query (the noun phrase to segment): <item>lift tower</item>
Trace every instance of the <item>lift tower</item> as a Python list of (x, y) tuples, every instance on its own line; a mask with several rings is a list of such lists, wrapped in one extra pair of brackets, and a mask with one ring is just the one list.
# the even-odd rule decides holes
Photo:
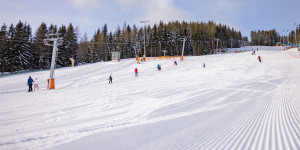
[(53, 46), (53, 49), (51, 62), (50, 75), (48, 80), (48, 84), (47, 88), (48, 90), (55, 89), (54, 74), (54, 68), (56, 64), (55, 65), (56, 59), (56, 54), (58, 49), (57, 47), (58, 45), (62, 45), (63, 41), (63, 38), (58, 36), (60, 35), (58, 34), (47, 34), (46, 37), (46, 39), (43, 39), (44, 44), (49, 46)]

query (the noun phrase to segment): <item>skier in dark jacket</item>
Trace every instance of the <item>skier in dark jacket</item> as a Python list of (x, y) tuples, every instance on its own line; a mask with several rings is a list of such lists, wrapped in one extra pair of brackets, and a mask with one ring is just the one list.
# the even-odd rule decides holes
[(28, 92), (32, 92), (32, 86), (34, 81), (33, 80), (30, 75), (27, 83), (27, 84), (29, 87), (29, 88)]
[(112, 83), (112, 76), (109, 76), (109, 84)]

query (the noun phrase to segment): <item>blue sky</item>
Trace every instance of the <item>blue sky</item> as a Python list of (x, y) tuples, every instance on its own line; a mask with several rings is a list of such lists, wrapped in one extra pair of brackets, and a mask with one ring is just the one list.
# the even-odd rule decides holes
[(300, 24), (300, 0), (52, 0), (48, 1), (38, 0), (0, 0), (0, 26), (4, 23), (8, 25), (12, 23), (15, 25), (19, 20), (30, 24), (34, 34), (38, 26), (44, 21), (49, 26), (51, 23), (60, 26), (63, 24), (67, 26), (71, 23), (76, 27), (77, 25), (81, 34), (87, 33), (89, 40), (96, 30), (103, 27), (105, 22), (108, 26), (110, 31), (115, 31), (118, 25), (122, 27), (125, 22), (130, 25), (136, 24), (139, 27), (144, 24), (138, 23), (142, 20), (149, 20), (151, 25), (157, 23), (161, 20), (165, 22), (176, 20), (207, 22), (208, 20), (212, 20), (217, 23), (226, 24), (242, 32), (242, 35), (250, 37), (250, 32), (254, 30), (268, 30), (275, 29), (282, 34), (287, 34), (287, 31), (295, 30), (295, 23)]

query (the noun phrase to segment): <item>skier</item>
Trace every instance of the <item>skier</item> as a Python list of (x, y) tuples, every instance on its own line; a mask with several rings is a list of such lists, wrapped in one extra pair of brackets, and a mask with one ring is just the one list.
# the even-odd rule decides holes
[(259, 61), (261, 64), (261, 58), (262, 57), (258, 56)]
[(39, 90), (39, 84), (37, 80), (37, 77), (34, 81), (34, 92), (36, 88), (38, 92)]
[(255, 49), (253, 52), (254, 56), (255, 54)]
[(27, 84), (29, 87), (29, 88), (28, 92), (32, 92), (32, 85), (34, 81), (33, 80), (30, 75), (27, 83)]
[(112, 76), (110, 74), (109, 79), (109, 84), (112, 84)]
[(159, 72), (161, 69), (161, 65), (158, 64), (157, 67)]
[(135, 72), (135, 76), (138, 76), (138, 69), (136, 67), (134, 71)]
[(177, 66), (177, 61), (174, 61), (174, 66)]
[(205, 68), (205, 63), (203, 63), (203, 68)]

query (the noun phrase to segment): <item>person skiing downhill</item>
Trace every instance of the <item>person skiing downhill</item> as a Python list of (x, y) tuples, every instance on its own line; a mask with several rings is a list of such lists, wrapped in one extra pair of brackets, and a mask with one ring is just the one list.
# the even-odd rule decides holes
[(29, 87), (29, 88), (28, 92), (32, 92), (32, 85), (34, 81), (33, 80), (30, 75), (27, 83), (27, 84)]
[(206, 66), (204, 62), (203, 64), (203, 68), (207, 67)]
[(157, 67), (159, 72), (161, 69), (161, 65), (158, 64)]
[(259, 61), (261, 64), (261, 58), (262, 57), (258, 56)]
[(109, 84), (112, 84), (112, 76), (110, 74), (109, 79)]
[(36, 88), (38, 92), (39, 90), (39, 83), (37, 79), (37, 77), (34, 81), (34, 92)]
[(174, 61), (174, 66), (177, 66), (177, 61)]
[(135, 72), (135, 76), (138, 76), (138, 69), (136, 67), (134, 71)]

